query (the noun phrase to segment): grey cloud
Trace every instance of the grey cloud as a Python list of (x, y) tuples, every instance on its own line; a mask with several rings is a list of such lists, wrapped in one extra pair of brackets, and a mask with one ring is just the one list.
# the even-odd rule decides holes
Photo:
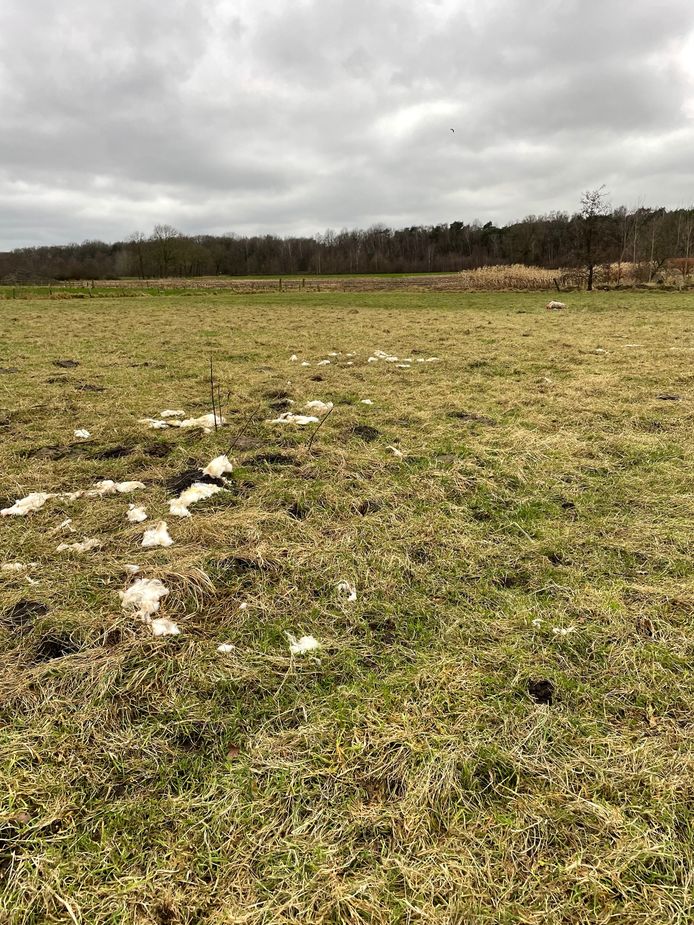
[(582, 188), (607, 182), (614, 203), (641, 201), (672, 206), (694, 199), (694, 124), (694, 62), (688, 62), (683, 50), (687, 41), (694, 57), (694, 13), (689, 0), (553, 0), (531, 5), (518, 0), (410, 0), (283, 0), (171, 0), (123, 0), (117, 5), (68, 0), (62, 2), (6, 0), (0, 11), (0, 248), (98, 237), (114, 239), (164, 220), (191, 232), (312, 233), (327, 227), (448, 221), (458, 218), (503, 221), (553, 208), (573, 209)]

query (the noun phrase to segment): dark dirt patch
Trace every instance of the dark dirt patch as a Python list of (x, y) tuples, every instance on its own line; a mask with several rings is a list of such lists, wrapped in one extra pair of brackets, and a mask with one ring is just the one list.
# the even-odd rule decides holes
[(70, 382), (69, 378), (65, 376), (53, 376), (47, 378), (46, 382), (49, 384), (65, 384)]
[(53, 365), (58, 367), (67, 369), (76, 367), (80, 365), (79, 362), (71, 359), (59, 359), (53, 361)]
[(535, 680), (531, 679), (528, 682), (528, 692), (535, 703), (542, 704), (551, 705), (553, 700), (554, 692), (554, 685), (552, 681), (548, 679), (539, 679)]
[(97, 393), (106, 391), (105, 387), (94, 384), (86, 383), (76, 385), (75, 387), (76, 391), (91, 392)]
[(391, 644), (396, 640), (398, 633), (398, 628), (396, 620), (390, 615), (386, 615), (374, 612), (371, 612), (363, 615), (369, 628), (374, 635), (378, 636), (381, 641), (386, 644)]
[(325, 381), (323, 376), (318, 374), (310, 377), (310, 381), (319, 382)]
[(278, 412), (282, 412), (288, 410), (292, 407), (292, 402), (288, 399), (275, 399), (269, 402), (269, 407), (274, 411)]
[(310, 507), (305, 502), (295, 501), (287, 508), (287, 514), (292, 518), (298, 520), (303, 520), (310, 514)]
[(284, 388), (267, 389), (263, 394), (264, 398), (270, 401), (286, 401), (292, 397), (290, 392)]
[(470, 412), (460, 409), (449, 411), (447, 415), (450, 418), (465, 421), (484, 424), (490, 426), (496, 426), (496, 421), (487, 416), (474, 412)]
[(225, 487), (225, 483), (220, 479), (203, 474), (200, 468), (187, 469), (180, 473), (165, 480), (164, 485), (171, 494), (177, 495), (189, 488), (192, 484), (197, 483), (212, 484), (221, 487)]
[(656, 396), (658, 400), (665, 401), (673, 401), (677, 402), (682, 400), (681, 395), (671, 394), (661, 394)]
[(153, 458), (163, 458), (167, 456), (175, 449), (175, 445), (164, 442), (152, 442), (142, 447), (142, 452), (146, 455)]
[(291, 466), (297, 464), (295, 458), (287, 454), (271, 452), (256, 455), (249, 459), (243, 462), (244, 467), (250, 467), (266, 465), (267, 466)]
[(34, 661), (38, 663), (43, 663), (67, 656), (75, 653), (79, 651), (81, 646), (69, 633), (51, 632), (41, 638), (37, 647), (34, 657)]
[(268, 573), (280, 571), (278, 563), (265, 560), (255, 559), (243, 556), (229, 556), (216, 562), (216, 567), (223, 572), (229, 574), (242, 576), (251, 573), (264, 572)]
[(114, 459), (127, 457), (133, 453), (136, 448), (131, 445), (120, 444), (111, 446), (92, 449), (90, 456), (94, 459)]
[(377, 429), (369, 425), (357, 424), (351, 430), (351, 434), (366, 442), (373, 442), (381, 436), (381, 432)]
[(378, 511), (383, 507), (380, 501), (373, 499), (365, 499), (356, 504), (354, 508), (355, 512), (361, 516), (366, 516)]
[(27, 599), (22, 599), (3, 612), (0, 618), (0, 622), (5, 625), (14, 628), (21, 628), (31, 625), (36, 618), (46, 615), (48, 612), (48, 608), (44, 603)]
[(87, 451), (89, 445), (82, 443), (74, 443), (66, 444), (54, 443), (47, 446), (34, 446), (27, 450), (21, 450), (19, 455), (27, 459), (65, 459), (69, 456), (83, 456)]
[(15, 367), (0, 367), (0, 374), (14, 374), (19, 372), (19, 369)]
[(428, 562), (431, 557), (430, 550), (423, 546), (412, 547), (409, 554), (412, 561), (418, 564), (423, 564)]
[(486, 360), (477, 360), (471, 362), (467, 364), (467, 368), (473, 370), (478, 369), (482, 369), (487, 367), (491, 364)]

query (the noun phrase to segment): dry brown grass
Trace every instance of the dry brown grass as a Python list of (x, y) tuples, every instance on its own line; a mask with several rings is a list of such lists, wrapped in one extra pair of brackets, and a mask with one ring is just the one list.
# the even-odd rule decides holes
[[(103, 478), (140, 479), (151, 515), (165, 511), (167, 479), (222, 452), (251, 407), (263, 410), (236, 449), (235, 490), (198, 505), (189, 521), (169, 519), (173, 548), (141, 551), (142, 525), (128, 525), (122, 496), (68, 506), (54, 501), (30, 518), (0, 520), (5, 560), (34, 562), (32, 587), (23, 575), (0, 575), (1, 709), (0, 920), (11, 925), (75, 922), (93, 925), (279, 925), (283, 923), (550, 925), (684, 925), (692, 920), (693, 805), (691, 627), (692, 296), (673, 294), (571, 294), (566, 314), (546, 313), (544, 294), (310, 294), (242, 298), (183, 294), (165, 298), (15, 303), (3, 334), (0, 373), (3, 503), (37, 489), (70, 490)], [(127, 561), (172, 588), (162, 611), (180, 624), (182, 636), (156, 640), (118, 606)], [(136, 420), (166, 407), (205, 412), (209, 354), (229, 398), (230, 427), (219, 435), (145, 430)], [(282, 390), (299, 404), (317, 398), (336, 403), (309, 455), (306, 431), (279, 431), (263, 423)], [(58, 557), (56, 526), (69, 514), (79, 534), (104, 538), (101, 553)], [(290, 657), (284, 632), (313, 634), (323, 643), (319, 661)], [(407, 370), (366, 360), (378, 348), (404, 356), (442, 358)], [(11, 607), (30, 597), (47, 608), (20, 626), (6, 620)], [(528, 685), (541, 678), (555, 687), (552, 705), (534, 703)], [(356, 582), (360, 598), (349, 606), (334, 589), (342, 578)], [(72, 445), (76, 425), (91, 430), (91, 443)], [(379, 432), (370, 443), (354, 429), (367, 424)], [(58, 357), (80, 361), (72, 370), (55, 368)], [(215, 647), (227, 639), (237, 648), (222, 658)], [(342, 353), (324, 368), (315, 362), (333, 350)], [(399, 445), (402, 461), (385, 451)]]

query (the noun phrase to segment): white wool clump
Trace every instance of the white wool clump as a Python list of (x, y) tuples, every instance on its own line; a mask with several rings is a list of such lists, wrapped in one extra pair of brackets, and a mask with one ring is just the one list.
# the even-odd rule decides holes
[(406, 363), (399, 363), (395, 365), (398, 367), (396, 368), (407, 369), (411, 369), (411, 365)]
[(355, 585), (350, 582), (344, 580), (338, 583), (337, 588), (338, 592), (346, 596), (349, 602), (353, 602), (357, 600), (357, 593)]
[[(209, 413), (196, 418), (192, 418), (186, 419), (180, 422), (180, 428), (187, 428), (200, 427), (206, 432), (210, 432), (216, 425), (221, 426), (227, 422), (223, 416)], [(175, 424), (172, 420), (169, 424)]]
[(317, 367), (318, 366), (330, 365), (331, 361), (328, 359), (323, 359), (317, 363)]
[(638, 344), (625, 344), (624, 347), (627, 348), (639, 348), (643, 346), (644, 345)]
[(84, 492), (74, 492), (65, 496), (70, 500), (74, 500), (83, 494), (87, 497), (101, 497), (107, 495), (112, 495), (118, 493), (130, 493), (136, 490), (145, 488), (144, 483), (137, 481), (129, 481), (118, 483), (112, 480), (102, 480), (96, 484), (94, 488)]
[(118, 493), (130, 493), (136, 490), (146, 488), (145, 484), (139, 481), (125, 481), (127, 482), (116, 483), (115, 488)]
[(291, 363), (292, 362), (294, 362), (298, 361), (298, 357), (296, 354), (292, 354), (290, 358)]
[(373, 363), (378, 362), (378, 358), (374, 356), (370, 356), (367, 361), (369, 363)]
[(233, 652), (235, 649), (235, 645), (228, 643), (221, 643), (217, 648), (217, 652), (223, 654), (227, 654)]
[(191, 515), (188, 509), (190, 505), (206, 499), (223, 490), (218, 486), (213, 484), (201, 483), (196, 482), (182, 492), (178, 498), (170, 501), (170, 513), (175, 516), (182, 517), (189, 517)]
[(167, 422), (163, 420), (156, 419), (150, 418), (145, 418), (143, 419), (139, 419), (138, 423), (147, 424), (150, 429), (164, 429), (169, 426)]
[(373, 405), (373, 401), (370, 399), (364, 399), (359, 402), (366, 405)]
[(10, 507), (0, 510), (0, 515), (5, 516), (23, 516), (32, 512), (37, 511), (43, 507), (47, 500), (56, 496), (55, 494), (40, 492), (32, 492), (24, 498), (18, 500)]
[(160, 600), (169, 593), (169, 589), (158, 579), (148, 579), (144, 578), (136, 580), (127, 590), (118, 592), (121, 602), (122, 609), (127, 612), (133, 612), (144, 622), (150, 622), (152, 614), (159, 610)]
[(129, 504), (128, 510), (126, 515), (128, 520), (133, 523), (137, 523), (146, 520), (148, 516), (144, 507), (131, 504)]
[(132, 575), (136, 574), (140, 572), (140, 566), (135, 564), (125, 564), (124, 567), (125, 572)]
[(598, 349), (595, 349), (594, 353), (599, 354), (606, 354), (607, 352), (606, 350), (601, 348), (596, 348)]
[(151, 620), (150, 625), (152, 630), (153, 636), (158, 637), (170, 635), (176, 635), (180, 634), (180, 630), (177, 624), (173, 621), (164, 617)]
[(91, 437), (91, 433), (85, 429), (76, 429), (74, 432), (74, 436), (81, 439), (87, 439)]
[(173, 541), (168, 532), (166, 521), (159, 521), (152, 527), (145, 531), (141, 544), (143, 548), (158, 547), (167, 547), (173, 545)]
[(397, 448), (394, 446), (390, 445), (385, 448), (389, 451), (396, 457), (399, 458), (403, 458), (403, 453)]
[(184, 417), (186, 413), (182, 410), (175, 410), (167, 409), (160, 412), (160, 418), (169, 418)]
[(562, 302), (554, 300), (550, 300), (545, 306), (547, 310), (561, 310), (566, 308), (566, 304)]
[(226, 473), (230, 473), (233, 471), (233, 467), (230, 461), (226, 455), (220, 455), (213, 459), (206, 467), (202, 469), (202, 473), (211, 477), (220, 478)]
[(275, 424), (294, 424), (302, 426), (314, 423), (321, 423), (318, 417), (296, 414), (289, 412), (283, 412), (278, 418), (268, 421), (268, 423)]
[(72, 526), (72, 518), (67, 518), (51, 531), (51, 533), (55, 533), (59, 532), (63, 530), (67, 530), (70, 532), (75, 532), (75, 530)]
[(0, 566), (0, 570), (7, 573), (14, 573), (23, 571), (29, 567), (25, 564), (20, 562), (14, 562), (10, 563), (4, 563)]
[(320, 649), (322, 645), (312, 636), (303, 636), (299, 639), (289, 632), (284, 632), (289, 643), (289, 647), (291, 655), (298, 655), (303, 654)]
[(77, 542), (70, 544), (62, 543), (56, 548), (56, 552), (71, 551), (82, 553), (101, 547), (102, 544), (100, 540), (93, 538), (86, 539), (82, 542)]
[(329, 352), (327, 355), (330, 357), (335, 357), (339, 356), (339, 352), (333, 351), (334, 352)]
[(426, 358), (425, 362), (435, 362), (439, 361), (439, 358), (435, 356), (430, 357)]
[(308, 367), (311, 365), (309, 361), (302, 361), (301, 366), (304, 367)]
[(567, 636), (575, 631), (575, 626), (561, 627), (556, 626), (552, 628), (553, 634), (560, 636)]
[(247, 602), (244, 602), (240, 604), (239, 607), (240, 610), (244, 610), (248, 608), (248, 606), (249, 606)]
[(333, 406), (333, 402), (325, 402), (318, 400), (312, 400), (305, 404), (304, 409), (309, 411), (313, 411), (319, 414), (325, 414), (332, 410)]

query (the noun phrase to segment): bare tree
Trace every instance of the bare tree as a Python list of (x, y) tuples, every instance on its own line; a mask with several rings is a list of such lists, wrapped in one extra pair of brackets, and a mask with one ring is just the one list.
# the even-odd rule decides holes
[(586, 191), (581, 198), (581, 210), (580, 214), (583, 222), (584, 260), (587, 272), (587, 290), (592, 292), (595, 268), (599, 261), (598, 249), (599, 245), (598, 225), (601, 217), (605, 216), (609, 211), (609, 205), (606, 198), (606, 194), (604, 185), (597, 189)]

